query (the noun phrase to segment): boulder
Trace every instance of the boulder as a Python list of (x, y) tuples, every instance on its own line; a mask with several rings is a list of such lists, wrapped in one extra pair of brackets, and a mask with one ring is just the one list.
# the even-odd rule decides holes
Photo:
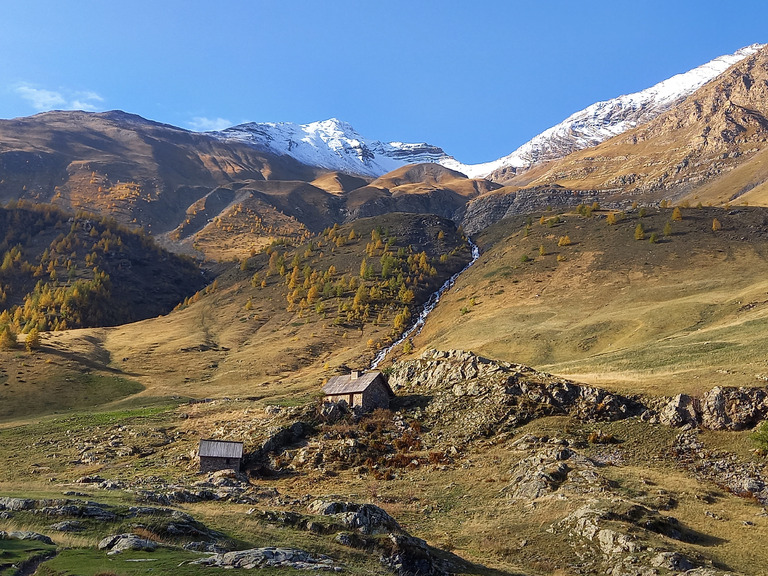
[(85, 529), (81, 522), (73, 520), (68, 520), (60, 522), (50, 525), (51, 529), (63, 532), (76, 532)]
[(381, 562), (399, 576), (447, 576), (451, 573), (444, 568), (425, 541), (405, 534), (390, 534), (388, 544), (391, 548), (381, 556)]
[(184, 549), (199, 552), (218, 554), (222, 554), (229, 551), (228, 549), (224, 548), (216, 543), (213, 542), (197, 541), (187, 543), (183, 547)]
[(328, 424), (333, 424), (342, 418), (348, 411), (348, 406), (347, 402), (343, 400), (339, 402), (324, 402), (319, 410), (319, 414), (322, 421)]
[(98, 547), (101, 550), (107, 550), (109, 554), (116, 554), (127, 550), (154, 551), (157, 547), (157, 543), (147, 539), (142, 538), (136, 534), (128, 533), (112, 535), (106, 537), (99, 542)]
[(694, 565), (683, 555), (677, 552), (661, 552), (652, 558), (650, 562), (653, 567), (664, 568), (671, 571), (685, 571), (693, 569)]
[(332, 561), (329, 557), (322, 555), (314, 555), (299, 549), (288, 548), (266, 547), (224, 553), (198, 560), (192, 563), (208, 566), (213, 566), (225, 568), (240, 568), (249, 569), (267, 567), (279, 567), (300, 570), (312, 570), (341, 571), (341, 569), (334, 566)]
[(379, 507), (371, 504), (360, 504), (342, 501), (331, 501), (319, 499), (309, 504), (308, 508), (312, 513), (327, 516), (332, 516), (342, 525), (366, 535), (396, 532), (403, 533), (402, 529), (395, 519), (391, 517), (388, 513)]
[(694, 398), (686, 394), (678, 394), (663, 407), (659, 413), (659, 422), (665, 425), (675, 427), (680, 427), (689, 424), (693, 426), (698, 425), (697, 404)]
[(32, 540), (39, 541), (46, 544), (52, 545), (55, 543), (47, 536), (36, 532), (28, 531), (12, 531), (10, 532), (0, 531), (0, 540), (7, 540), (11, 539), (16, 540)]
[(713, 430), (741, 430), (753, 427), (768, 416), (768, 388), (742, 388), (722, 387), (718, 386), (706, 393), (701, 400), (701, 423), (703, 427)]

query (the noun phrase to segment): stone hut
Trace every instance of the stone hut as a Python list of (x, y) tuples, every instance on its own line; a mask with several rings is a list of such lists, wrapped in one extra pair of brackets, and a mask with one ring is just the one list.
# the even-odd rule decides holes
[(325, 395), (324, 402), (338, 402), (343, 400), (351, 407), (358, 407), (367, 412), (379, 408), (388, 408), (390, 400), (394, 394), (387, 382), (386, 377), (379, 371), (374, 371), (363, 373), (353, 370), (350, 374), (331, 377), (322, 390)]
[(240, 470), (243, 454), (243, 442), (224, 441), (208, 439), (201, 439), (199, 445), (200, 472), (210, 472), (227, 469)]

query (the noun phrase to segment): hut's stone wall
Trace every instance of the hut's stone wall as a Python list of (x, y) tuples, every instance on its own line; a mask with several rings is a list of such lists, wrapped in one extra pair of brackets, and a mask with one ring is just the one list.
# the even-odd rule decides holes
[(237, 458), (207, 457), (203, 456), (200, 459), (200, 472), (214, 472), (219, 470), (232, 469), (239, 472), (241, 465), (241, 459)]

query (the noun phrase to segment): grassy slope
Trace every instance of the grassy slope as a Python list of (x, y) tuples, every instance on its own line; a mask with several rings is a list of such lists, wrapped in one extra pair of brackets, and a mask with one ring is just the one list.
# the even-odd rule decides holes
[[(683, 391), (698, 392), (716, 385), (757, 385), (755, 375), (768, 372), (762, 353), (766, 344), (768, 241), (762, 230), (765, 212), (758, 209), (741, 209), (732, 215), (716, 209), (683, 209), (684, 220), (673, 224), (673, 235), (664, 239), (662, 232), (672, 210), (652, 211), (641, 220), (636, 213), (614, 226), (607, 225), (604, 213), (590, 219), (574, 214), (563, 215), (564, 222), (550, 228), (535, 221), (527, 238), (523, 219), (501, 222), (478, 239), (485, 251), (480, 260), (445, 297), (415, 343), (417, 348), (465, 348), (495, 358), (526, 363), (541, 369), (622, 390), (644, 390), (669, 394)], [(656, 244), (633, 239), (637, 222), (642, 222), (647, 236), (655, 230), (662, 240)], [(557, 247), (559, 236), (570, 235), (572, 246)], [(723, 223), (723, 230), (713, 234), (711, 227), (715, 216)], [(521, 255), (526, 254), (534, 261), (521, 263)], [(547, 255), (538, 256), (542, 244)]]
[[(551, 372), (571, 371), (616, 388), (699, 390), (719, 383), (751, 383), (759, 369), (767, 295), (763, 212), (751, 208), (732, 215), (710, 209), (688, 209), (668, 240), (655, 245), (633, 240), (637, 214), (609, 227), (602, 214), (590, 219), (568, 214), (553, 228), (534, 221), (527, 239), (523, 237), (524, 220), (502, 222), (479, 239), (486, 252), (439, 305), (416, 344), (423, 347), (461, 347), (492, 356), (548, 367)], [(200, 436), (227, 429), (231, 421), (249, 419), (258, 431), (263, 418), (262, 404), (305, 402), (325, 374), (343, 362), (352, 365), (371, 355), (363, 338), (353, 331), (345, 337), (318, 319), (284, 312), (284, 286), (255, 289), (246, 280), (253, 271), (234, 271), (220, 279), (220, 287), (185, 309), (163, 317), (111, 329), (70, 331), (53, 335), (37, 356), (16, 352), (12, 357), (39, 378), (47, 365), (76, 372), (106, 364), (148, 387), (140, 397), (119, 401), (106, 413), (61, 416), (4, 428), (0, 464), (7, 472), (0, 483), (1, 494), (52, 497), (72, 488), (67, 483), (84, 474), (97, 473), (109, 478), (191, 476), (195, 464), (187, 458)], [(546, 532), (549, 525), (581, 505), (580, 501), (547, 496), (534, 505), (505, 498), (502, 488), (512, 481), (513, 464), (526, 455), (490, 440), (477, 443), (452, 466), (404, 470), (392, 481), (380, 481), (351, 469), (332, 476), (317, 471), (259, 482), (292, 497), (337, 493), (356, 501), (371, 501), (389, 510), (407, 530), (433, 544), (508, 574), (569, 574), (568, 565), (579, 561), (560, 536)], [(706, 537), (686, 548), (748, 575), (767, 562), (760, 544), (768, 534), (768, 523), (752, 503), (690, 479), (668, 455), (676, 430), (629, 421), (600, 425), (623, 442), (609, 447), (587, 445), (584, 439), (595, 426), (559, 416), (537, 420), (521, 428), (517, 437), (525, 433), (572, 438), (590, 455), (614, 463), (600, 469), (624, 498), (643, 498), (667, 492), (678, 502), (669, 514)], [(294, 545), (331, 554), (362, 573), (378, 570), (375, 561), (306, 533), (266, 526), (247, 514), (249, 506), (203, 503), (184, 506), (195, 517), (251, 545)], [(139, 455), (74, 465), (79, 444), (110, 435), (118, 425), (136, 433)], [(127, 575), (148, 566), (106, 564), (101, 554), (73, 549), (47, 565), (53, 574), (71, 572), (74, 566), (86, 566), (88, 574), (114, 568)], [(173, 408), (181, 399), (152, 408), (137, 407), (155, 396), (244, 396), (254, 399)], [(746, 433), (706, 434), (705, 444), (752, 458)], [(358, 269), (363, 240), (332, 252), (338, 264)], [(670, 210), (642, 218), (646, 231), (662, 231)], [(184, 553), (157, 554), (158, 568), (190, 558)], [(95, 499), (119, 497), (78, 485)], [(66, 546), (90, 545), (96, 534), (87, 541), (56, 539)], [(694, 342), (685, 348), (690, 369), (681, 366), (680, 345)], [(11, 520), (0, 527), (46, 529), (44, 525), (17, 525)], [(568, 233), (573, 245), (558, 248), (556, 239)], [(711, 222), (717, 215), (724, 229), (713, 236)], [(256, 304), (249, 312), (242, 307), (250, 294)], [(523, 253), (535, 261), (521, 263)], [(537, 256), (543, 243), (546, 256)]]
[[(188, 306), (167, 315), (109, 329), (77, 330), (44, 335), (42, 352), (31, 356), (18, 350), (0, 354), (7, 366), (0, 374), (0, 395), (25, 394), (25, 416), (35, 410), (35, 399), (51, 391), (47, 382), (81, 382), (89, 371), (107, 379), (119, 376), (144, 385), (143, 398), (173, 396), (204, 397), (238, 396), (266, 398), (294, 403), (306, 400), (316, 393), (320, 384), (341, 365), (367, 367), (378, 348), (391, 337), (394, 317), (403, 305), (384, 306), (380, 324), (376, 314), (363, 326), (336, 321), (338, 301), (334, 296), (323, 301), (327, 312), (319, 314), (313, 306), (305, 311), (287, 310), (285, 279), (273, 272), (265, 288), (251, 286), (251, 277), (256, 272), (263, 280), (269, 257), (262, 253), (249, 260), (247, 271), (234, 263), (217, 282), (218, 287)], [(434, 288), (465, 264), (469, 257), (466, 247), (442, 264), (437, 258), (463, 242), (449, 221), (414, 215), (391, 215), (354, 223), (358, 238), (338, 248), (327, 241), (300, 264), (325, 272), (332, 264), (338, 270), (333, 279), (357, 277), (373, 227), (380, 226), (398, 239), (394, 247), (411, 244), (428, 252), (438, 269), (438, 277), (425, 279), (423, 291), (416, 294), (416, 302), (425, 300)], [(118, 398), (102, 387), (91, 405), (105, 404)], [(75, 387), (67, 390), (74, 400), (59, 405), (61, 411), (75, 406), (85, 391), (75, 392)], [(286, 264), (288, 268), (296, 249), (278, 248), (287, 253)], [(379, 251), (367, 261), (378, 269)], [(15, 411), (8, 409), (0, 417), (13, 420)], [(339, 233), (346, 236), (353, 227), (345, 225)], [(355, 291), (347, 292), (342, 300), (351, 301)], [(444, 230), (445, 240), (436, 240), (438, 231)], [(50, 401), (46, 413), (58, 408)], [(2, 387), (4, 377), (11, 388)]]

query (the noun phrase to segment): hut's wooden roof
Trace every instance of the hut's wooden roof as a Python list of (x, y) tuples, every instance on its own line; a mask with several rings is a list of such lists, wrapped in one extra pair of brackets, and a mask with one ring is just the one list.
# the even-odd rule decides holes
[(341, 375), (330, 378), (322, 390), (327, 395), (335, 395), (359, 393), (364, 392), (378, 377), (382, 376), (381, 381), (387, 389), (389, 394), (393, 395), (380, 371), (371, 371), (360, 375), (354, 378), (354, 374)]
[(201, 439), (199, 446), (199, 457), (206, 457), (231, 458), (242, 458), (243, 452), (243, 442), (224, 441), (207, 439)]

